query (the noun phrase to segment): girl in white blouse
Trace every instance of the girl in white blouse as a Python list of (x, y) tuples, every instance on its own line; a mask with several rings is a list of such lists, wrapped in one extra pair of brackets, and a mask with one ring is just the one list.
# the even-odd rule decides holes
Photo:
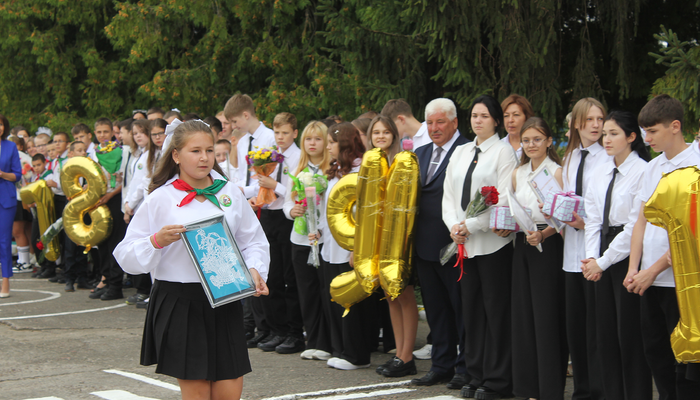
[(477, 395), (484, 398), (495, 399), (507, 396), (512, 392), (510, 318), (511, 313), (510, 296), (513, 235), (508, 232), (493, 233), (489, 228), (489, 213), (485, 212), (476, 217), (465, 218), (467, 205), (484, 186), (495, 186), (500, 193), (498, 205), (507, 205), (505, 193), (511, 184), (511, 177), (516, 161), (512, 146), (499, 140), (498, 132), (503, 132), (503, 113), (497, 101), (491, 96), (485, 95), (477, 98), (470, 109), (471, 127), (476, 136), (476, 140), (456, 148), (447, 166), (442, 205), (443, 221), (450, 230), (453, 241), (458, 244), (464, 244), (468, 258), (464, 263), (464, 275), (461, 280), (463, 312), (466, 335), (466, 367), (472, 381), (462, 389), (462, 395), (466, 397)]
[[(564, 230), (564, 254), (563, 269), (565, 273), (566, 322), (567, 337), (572, 365), (574, 370), (574, 398), (603, 399), (602, 376), (599, 362), (600, 358), (595, 337), (595, 299), (593, 283), (586, 280), (581, 271), (581, 262), (585, 257), (585, 220), (574, 212), (575, 221), (566, 223)], [(592, 182), (598, 178), (593, 172), (597, 166), (610, 159), (601, 145), (603, 125), (605, 114), (604, 106), (594, 98), (585, 98), (578, 101), (573, 108), (569, 142), (565, 152), (563, 167), (564, 185), (564, 192), (574, 192), (584, 198)]]
[[(564, 274), (561, 268), (563, 253), (563, 239), (554, 228), (547, 226), (545, 217), (539, 209), (539, 199), (528, 182), (545, 169), (553, 175), (559, 186), (563, 187), (561, 161), (553, 145), (552, 132), (544, 120), (533, 116), (524, 123), (520, 137), (523, 151), (519, 167), (513, 171), (512, 181), (516, 199), (522, 206), (531, 210), (531, 215), (539, 230), (517, 233), (513, 257), (512, 294), (513, 391), (515, 396), (542, 400), (561, 399), (564, 393), (565, 375), (568, 358), (565, 329), (564, 304)], [(542, 244), (542, 253), (536, 246)]]
[[(185, 224), (211, 216), (224, 215), (255, 282), (256, 295), (267, 294), (265, 282), (269, 260), (269, 246), (262, 228), (239, 188), (227, 182), (215, 162), (214, 151), (214, 136), (208, 126), (200, 121), (188, 121), (177, 127), (165, 155), (166, 159), (160, 163), (151, 183), (150, 193), (132, 219), (124, 239), (113, 252), (124, 271), (134, 274), (151, 273), (155, 279), (144, 330), (141, 358), (141, 365), (157, 364), (156, 372), (176, 377), (180, 386), (183, 399), (204, 398), (240, 398), (243, 381), (242, 376), (251, 370), (246, 345), (241, 302), (237, 301), (215, 308), (211, 307), (203, 289), (195, 268), (180, 237)], [(198, 193), (192, 199), (191, 192)]]
[[(325, 288), (322, 284), (322, 269), (309, 264), (308, 260), (311, 249), (307, 235), (302, 235), (293, 229), (290, 238), (292, 245), (292, 261), (297, 284), (302, 316), (307, 339), (306, 350), (301, 353), (301, 358), (327, 361), (330, 357), (331, 347), (328, 322), (323, 311), (322, 302), (327, 301), (327, 294), (323, 295)], [(319, 121), (310, 121), (302, 132), (300, 140), (300, 154), (299, 161), (296, 171), (289, 171), (298, 177), (301, 172), (308, 172), (315, 175), (324, 175), (330, 164), (330, 156), (327, 149), (327, 126)], [(283, 208), (286, 217), (292, 220), (305, 215), (306, 207), (298, 201), (299, 195), (289, 187), (285, 195), (285, 201)], [(318, 245), (322, 245), (321, 239)]]
[(584, 198), (587, 216), (585, 233), (587, 258), (583, 260), (582, 271), (587, 280), (596, 281), (595, 288), (597, 342), (599, 346), (605, 398), (627, 400), (650, 400), (652, 396), (651, 375), (644, 356), (640, 319), (640, 297), (627, 291), (623, 285), (628, 269), (631, 235), (637, 217), (631, 209), (642, 183), (642, 176), (650, 157), (642, 138), (636, 116), (627, 111), (613, 111), (606, 117), (603, 129), (603, 144), (608, 155), (614, 157), (600, 164), (593, 174), (594, 178)]

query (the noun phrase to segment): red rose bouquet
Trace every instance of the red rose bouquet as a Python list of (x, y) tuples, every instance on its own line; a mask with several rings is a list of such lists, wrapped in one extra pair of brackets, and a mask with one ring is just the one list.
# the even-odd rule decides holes
[[(471, 201), (467, 207), (465, 219), (472, 218), (480, 215), (488, 210), (488, 208), (498, 203), (499, 198), (499, 194), (496, 188), (492, 186), (483, 186)], [(457, 254), (457, 261), (454, 267), (460, 266), (460, 281), (463, 274), (463, 260), (468, 257), (464, 245), (465, 244), (457, 244), (453, 242), (442, 249), (440, 253), (440, 261), (443, 266), (453, 255)]]

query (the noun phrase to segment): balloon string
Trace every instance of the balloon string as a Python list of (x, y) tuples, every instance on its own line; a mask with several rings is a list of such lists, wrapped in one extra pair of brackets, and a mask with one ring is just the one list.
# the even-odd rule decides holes
[(461, 279), (463, 275), (463, 268), (464, 260), (467, 256), (466, 250), (464, 244), (458, 244), (457, 261), (453, 267), (454, 268), (458, 266), (460, 267), (460, 275), (458, 281), (458, 283)]

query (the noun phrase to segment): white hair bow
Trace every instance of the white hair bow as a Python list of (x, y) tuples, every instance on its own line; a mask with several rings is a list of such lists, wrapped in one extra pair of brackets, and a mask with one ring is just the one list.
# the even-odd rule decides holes
[(162, 149), (167, 149), (169, 145), (172, 138), (172, 136), (175, 130), (181, 123), (183, 122), (178, 119), (174, 119), (171, 123), (166, 126), (165, 133), (166, 137), (163, 144)]
[(46, 134), (50, 137), (54, 136), (53, 135), (52, 130), (47, 127), (39, 127), (37, 130), (36, 135), (42, 134)]

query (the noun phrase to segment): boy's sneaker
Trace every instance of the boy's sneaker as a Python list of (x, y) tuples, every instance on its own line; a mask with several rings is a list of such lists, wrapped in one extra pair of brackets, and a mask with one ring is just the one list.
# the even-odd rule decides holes
[(137, 293), (127, 298), (125, 302), (129, 305), (134, 305), (141, 301), (147, 300), (146, 299), (150, 296), (146, 294), (141, 294)]
[(149, 302), (150, 298), (148, 298), (143, 301), (140, 301), (136, 303), (136, 308), (141, 309), (148, 309)]
[(31, 264), (27, 263), (16, 263), (12, 270), (14, 274), (21, 273), (26, 273), (31, 272), (33, 271), (33, 267)]

